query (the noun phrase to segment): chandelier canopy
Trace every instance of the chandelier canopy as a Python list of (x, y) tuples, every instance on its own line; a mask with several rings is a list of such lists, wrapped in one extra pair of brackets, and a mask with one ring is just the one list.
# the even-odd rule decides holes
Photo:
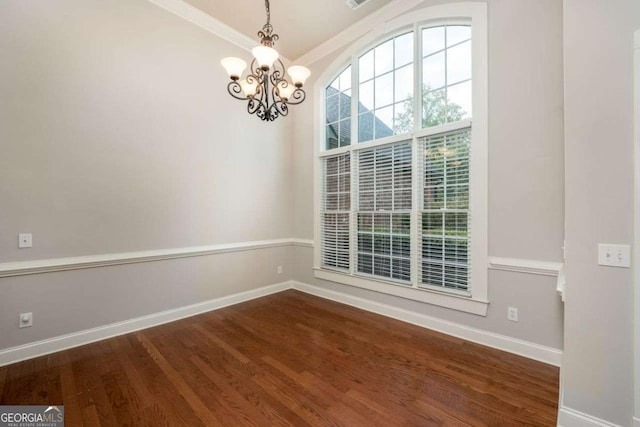
[(250, 114), (255, 114), (264, 121), (273, 121), (280, 116), (286, 116), (288, 112), (288, 105), (294, 105), (302, 103), (306, 99), (306, 94), (302, 88), (306, 80), (310, 76), (310, 72), (307, 68), (295, 65), (288, 68), (287, 73), (290, 78), (289, 82), (285, 77), (285, 67), (279, 58), (279, 54), (273, 47), (279, 36), (273, 32), (273, 28), (270, 22), (270, 9), (269, 0), (265, 0), (267, 21), (258, 35), (261, 44), (252, 49), (253, 58), (247, 75), (243, 79), (242, 74), (247, 67), (247, 63), (242, 59), (234, 57), (228, 57), (221, 60), (221, 64), (227, 72), (231, 80), (227, 88), (230, 95), (237, 99), (248, 101), (247, 110)]

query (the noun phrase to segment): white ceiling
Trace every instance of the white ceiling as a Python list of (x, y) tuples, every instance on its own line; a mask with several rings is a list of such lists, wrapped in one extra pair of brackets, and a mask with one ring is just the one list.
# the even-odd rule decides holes
[[(347, 6), (344, 0), (270, 0), (271, 20), (274, 30), (280, 37), (275, 47), (281, 54), (290, 59), (296, 59), (366, 16), (390, 2), (392, 0), (370, 0), (355, 10)], [(266, 16), (264, 0), (184, 0), (192, 5), (242, 33), (258, 41), (257, 33), (266, 22)]]

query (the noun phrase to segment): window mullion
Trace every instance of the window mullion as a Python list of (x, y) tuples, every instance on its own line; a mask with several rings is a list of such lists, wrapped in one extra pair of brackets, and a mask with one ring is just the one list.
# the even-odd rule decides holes
[(410, 221), (411, 269), (411, 286), (417, 289), (420, 278), (421, 246), (420, 227), (420, 200), (422, 167), (420, 161), (420, 150), (417, 138), (414, 136), (412, 139), (412, 205)]
[(351, 89), (352, 93), (351, 102), (351, 146), (358, 141), (358, 117), (359, 83), (359, 59), (355, 56), (351, 56), (351, 68), (352, 72), (351, 77)]
[[(446, 24), (444, 27), (444, 47), (445, 45), (444, 54), (444, 78), (445, 86), (444, 84), (445, 100), (445, 122), (449, 122), (448, 107), (449, 102), (448, 95), (448, 47), (447, 40), (448, 32)], [(444, 264), (443, 266), (443, 272), (444, 270)], [(445, 199), (446, 202), (446, 196)]]
[(421, 33), (418, 24), (414, 24), (414, 86), (413, 109), (413, 127), (414, 131), (420, 130), (422, 126), (422, 40)]
[(357, 217), (356, 208), (358, 199), (358, 188), (357, 184), (359, 171), (357, 168), (357, 161), (356, 157), (358, 153), (352, 151), (350, 157), (350, 212), (349, 219), (350, 217), (349, 252), (350, 256), (349, 273), (354, 276), (356, 269), (355, 265), (356, 259), (357, 243), (356, 239), (357, 235)]

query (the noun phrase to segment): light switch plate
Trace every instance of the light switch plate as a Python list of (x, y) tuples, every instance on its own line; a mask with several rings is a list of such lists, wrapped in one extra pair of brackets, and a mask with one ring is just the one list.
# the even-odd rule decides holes
[(18, 235), (19, 244), (18, 247), (21, 248), (31, 248), (32, 246), (32, 234), (28, 233), (22, 233)]
[(607, 266), (629, 268), (631, 262), (630, 249), (630, 245), (602, 244), (598, 244), (598, 265)]

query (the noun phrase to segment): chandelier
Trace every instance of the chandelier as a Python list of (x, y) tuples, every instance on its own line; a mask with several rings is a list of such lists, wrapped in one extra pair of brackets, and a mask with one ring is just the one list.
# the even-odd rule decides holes
[(288, 105), (294, 105), (302, 103), (306, 99), (306, 94), (302, 88), (310, 73), (307, 68), (295, 65), (288, 68), (287, 72), (292, 82), (285, 79), (285, 69), (277, 51), (273, 47), (279, 36), (273, 32), (273, 28), (270, 22), (270, 9), (269, 0), (265, 0), (265, 4), (267, 21), (258, 35), (261, 45), (252, 49), (253, 59), (250, 66), (249, 73), (242, 79), (242, 74), (248, 65), (244, 60), (234, 57), (228, 57), (221, 60), (221, 64), (225, 68), (231, 80), (227, 88), (230, 95), (236, 99), (248, 101), (247, 110), (250, 114), (256, 114), (262, 121), (273, 121), (280, 116), (286, 116), (288, 112)]

